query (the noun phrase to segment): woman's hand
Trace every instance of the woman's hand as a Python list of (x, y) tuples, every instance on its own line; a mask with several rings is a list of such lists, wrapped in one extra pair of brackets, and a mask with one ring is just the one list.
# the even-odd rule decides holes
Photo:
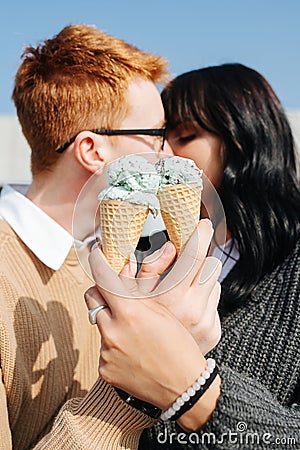
[[(213, 233), (211, 222), (207, 220), (201, 220), (173, 268), (159, 285), (159, 277), (172, 263), (176, 254), (175, 248), (170, 241), (165, 246), (146, 258), (137, 277), (138, 287), (145, 295), (153, 296), (171, 312), (190, 332), (198, 344), (203, 354), (208, 353), (219, 341), (221, 334), (220, 322), (217, 310), (221, 289), (218, 279), (221, 271), (221, 264), (219, 260), (213, 257), (206, 257)], [(125, 267), (125, 274), (128, 269)]]

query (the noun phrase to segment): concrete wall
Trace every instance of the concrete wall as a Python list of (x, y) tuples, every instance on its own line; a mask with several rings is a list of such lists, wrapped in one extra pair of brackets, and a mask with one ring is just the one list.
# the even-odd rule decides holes
[(13, 116), (0, 116), (0, 135), (1, 139), (0, 158), (0, 185), (7, 182), (12, 183), (27, 183), (31, 180), (30, 165), (30, 149), (23, 135), (17, 118)]
[[(0, 186), (5, 183), (12, 183), (21, 184), (30, 182), (31, 178), (30, 171), (30, 149), (23, 135), (17, 119), (15, 116), (0, 116), (0, 130), (1, 144), (0, 153)], [(298, 149), (300, 149), (300, 110), (295, 111), (288, 111), (287, 114), (290, 121)]]
[(286, 113), (291, 125), (294, 136), (294, 137), (299, 154), (300, 152), (300, 110), (295, 110), (293, 111), (287, 111)]

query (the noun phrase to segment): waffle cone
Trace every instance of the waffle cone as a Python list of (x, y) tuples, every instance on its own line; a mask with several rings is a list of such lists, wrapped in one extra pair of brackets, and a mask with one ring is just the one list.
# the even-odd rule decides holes
[(195, 184), (176, 184), (162, 187), (157, 194), (160, 202), (161, 212), (169, 237), (175, 246), (178, 255), (180, 254), (183, 248), (198, 224), (200, 217), (201, 195), (201, 188)]
[(118, 274), (129, 259), (131, 253), (135, 250), (148, 214), (148, 206), (140, 204), (136, 204), (125, 201), (117, 200), (102, 200), (100, 203), (100, 222), (102, 237), (102, 245), (103, 251), (109, 263)]

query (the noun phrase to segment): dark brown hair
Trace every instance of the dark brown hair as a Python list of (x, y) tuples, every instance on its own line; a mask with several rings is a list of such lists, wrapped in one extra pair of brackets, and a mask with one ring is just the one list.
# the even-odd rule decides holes
[(225, 64), (220, 66), (210, 67), (189, 72), (174, 79), (161, 93), (165, 109), (168, 130), (183, 122), (192, 122), (221, 137), (224, 143), (226, 158), (226, 165), (219, 193), (224, 207), (228, 227), (239, 248), (240, 258), (233, 272), (229, 274), (223, 294), (227, 304), (234, 306), (245, 300), (260, 279), (281, 263), (294, 247), (300, 236), (300, 189), (297, 174), (298, 166), (291, 129), (280, 101), (269, 84), (261, 74), (241, 64)]

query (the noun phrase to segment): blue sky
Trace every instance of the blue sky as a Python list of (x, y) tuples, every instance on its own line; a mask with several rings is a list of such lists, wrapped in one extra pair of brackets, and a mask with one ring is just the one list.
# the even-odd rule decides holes
[(14, 76), (19, 64), (23, 47), (51, 37), (67, 24), (74, 23), (83, 23), (92, 24), (113, 35), (122, 38), (144, 50), (164, 55), (170, 62), (170, 67), (173, 75), (204, 66), (229, 62), (241, 62), (261, 72), (272, 85), (286, 109), (300, 109), (300, 0), (294, 0), (154, 0), (150, 1), (136, 0), (71, 0), (50, 0), (46, 2), (34, 0), (20, 1), (3, 0), (0, 21), (1, 56), (0, 71), (0, 114), (15, 114), (11, 96)]

